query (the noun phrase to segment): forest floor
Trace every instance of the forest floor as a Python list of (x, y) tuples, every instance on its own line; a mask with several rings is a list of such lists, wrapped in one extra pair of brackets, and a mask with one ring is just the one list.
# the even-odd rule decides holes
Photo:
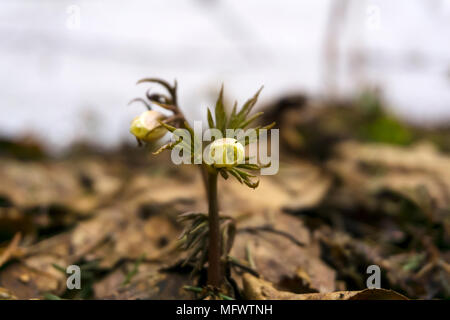
[[(332, 111), (323, 112), (289, 108), (275, 112), (281, 127), (282, 150), (279, 173), (273, 176), (262, 176), (259, 188), (251, 190), (230, 179), (219, 183), (220, 214), (234, 218), (237, 228), (234, 245), (230, 255), (235, 263), (227, 276), (235, 299), (355, 299), (450, 298), (450, 157), (447, 147), (433, 143), (441, 135), (428, 133), (402, 144), (409, 131), (380, 116), (372, 131), (340, 134), (347, 129), (335, 121)], [(183, 228), (176, 218), (186, 211), (206, 212), (207, 206), (201, 178), (193, 166), (173, 166), (167, 153), (154, 158), (149, 151), (130, 146), (114, 152), (75, 151), (59, 159), (49, 157), (35, 145), (4, 140), (0, 146), (0, 298), (9, 299), (194, 299), (198, 297), (183, 286), (201, 286), (205, 281), (205, 272), (191, 276), (192, 266), (181, 264), (185, 253), (176, 251), (176, 242)], [(74, 264), (81, 267), (82, 285), (81, 290), (68, 290), (66, 267)], [(375, 264), (381, 269), (381, 287), (388, 290), (366, 290), (367, 268)], [(395, 141), (385, 141), (378, 134), (376, 126), (386, 126), (391, 134), (398, 133)], [(449, 141), (448, 133), (438, 141)], [(294, 124), (291, 119), (303, 119)]]

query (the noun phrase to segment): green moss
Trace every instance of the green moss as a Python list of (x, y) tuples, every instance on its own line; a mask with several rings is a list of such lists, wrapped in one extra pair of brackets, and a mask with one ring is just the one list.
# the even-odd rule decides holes
[(395, 117), (387, 113), (379, 97), (375, 94), (366, 92), (357, 100), (357, 105), (362, 113), (363, 114), (363, 118), (359, 127), (358, 134), (361, 139), (371, 142), (386, 143), (398, 145), (407, 145), (413, 142), (413, 134), (409, 128)]
[(395, 119), (384, 115), (380, 117), (374, 119), (365, 125), (360, 128), (360, 135), (362, 139), (372, 142), (386, 143), (398, 145), (406, 145), (410, 144), (413, 140), (413, 136), (411, 132), (403, 125)]

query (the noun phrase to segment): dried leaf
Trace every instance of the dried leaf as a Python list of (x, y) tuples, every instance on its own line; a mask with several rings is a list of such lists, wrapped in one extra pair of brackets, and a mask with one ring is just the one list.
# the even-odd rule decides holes
[(319, 293), (297, 294), (278, 290), (269, 282), (258, 278), (248, 273), (243, 276), (245, 298), (251, 300), (408, 300), (406, 297), (392, 290), (380, 289), (367, 289), (360, 291), (343, 291), (324, 293)]

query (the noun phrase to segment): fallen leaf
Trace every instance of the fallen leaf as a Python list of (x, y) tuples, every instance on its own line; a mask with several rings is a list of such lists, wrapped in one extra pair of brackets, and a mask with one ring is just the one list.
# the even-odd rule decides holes
[(280, 291), (274, 288), (273, 284), (267, 281), (258, 278), (248, 273), (243, 276), (244, 286), (244, 298), (251, 300), (408, 300), (406, 297), (391, 290), (381, 289), (367, 289), (360, 291), (343, 291), (323, 293), (296, 294), (290, 292)]

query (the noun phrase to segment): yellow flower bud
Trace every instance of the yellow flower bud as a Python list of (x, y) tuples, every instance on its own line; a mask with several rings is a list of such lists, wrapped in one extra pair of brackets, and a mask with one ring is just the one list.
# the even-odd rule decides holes
[(147, 142), (155, 141), (155, 140), (159, 139), (165, 135), (167, 131), (164, 127), (160, 125), (159, 121), (166, 119), (166, 116), (159, 112), (154, 110), (150, 110), (143, 113), (139, 116), (134, 119), (131, 124), (130, 131), (137, 139)]
[(209, 155), (212, 161), (214, 166), (218, 168), (228, 167), (229, 168), (243, 162), (245, 153), (243, 145), (233, 138), (223, 138), (214, 141), (210, 146)]

